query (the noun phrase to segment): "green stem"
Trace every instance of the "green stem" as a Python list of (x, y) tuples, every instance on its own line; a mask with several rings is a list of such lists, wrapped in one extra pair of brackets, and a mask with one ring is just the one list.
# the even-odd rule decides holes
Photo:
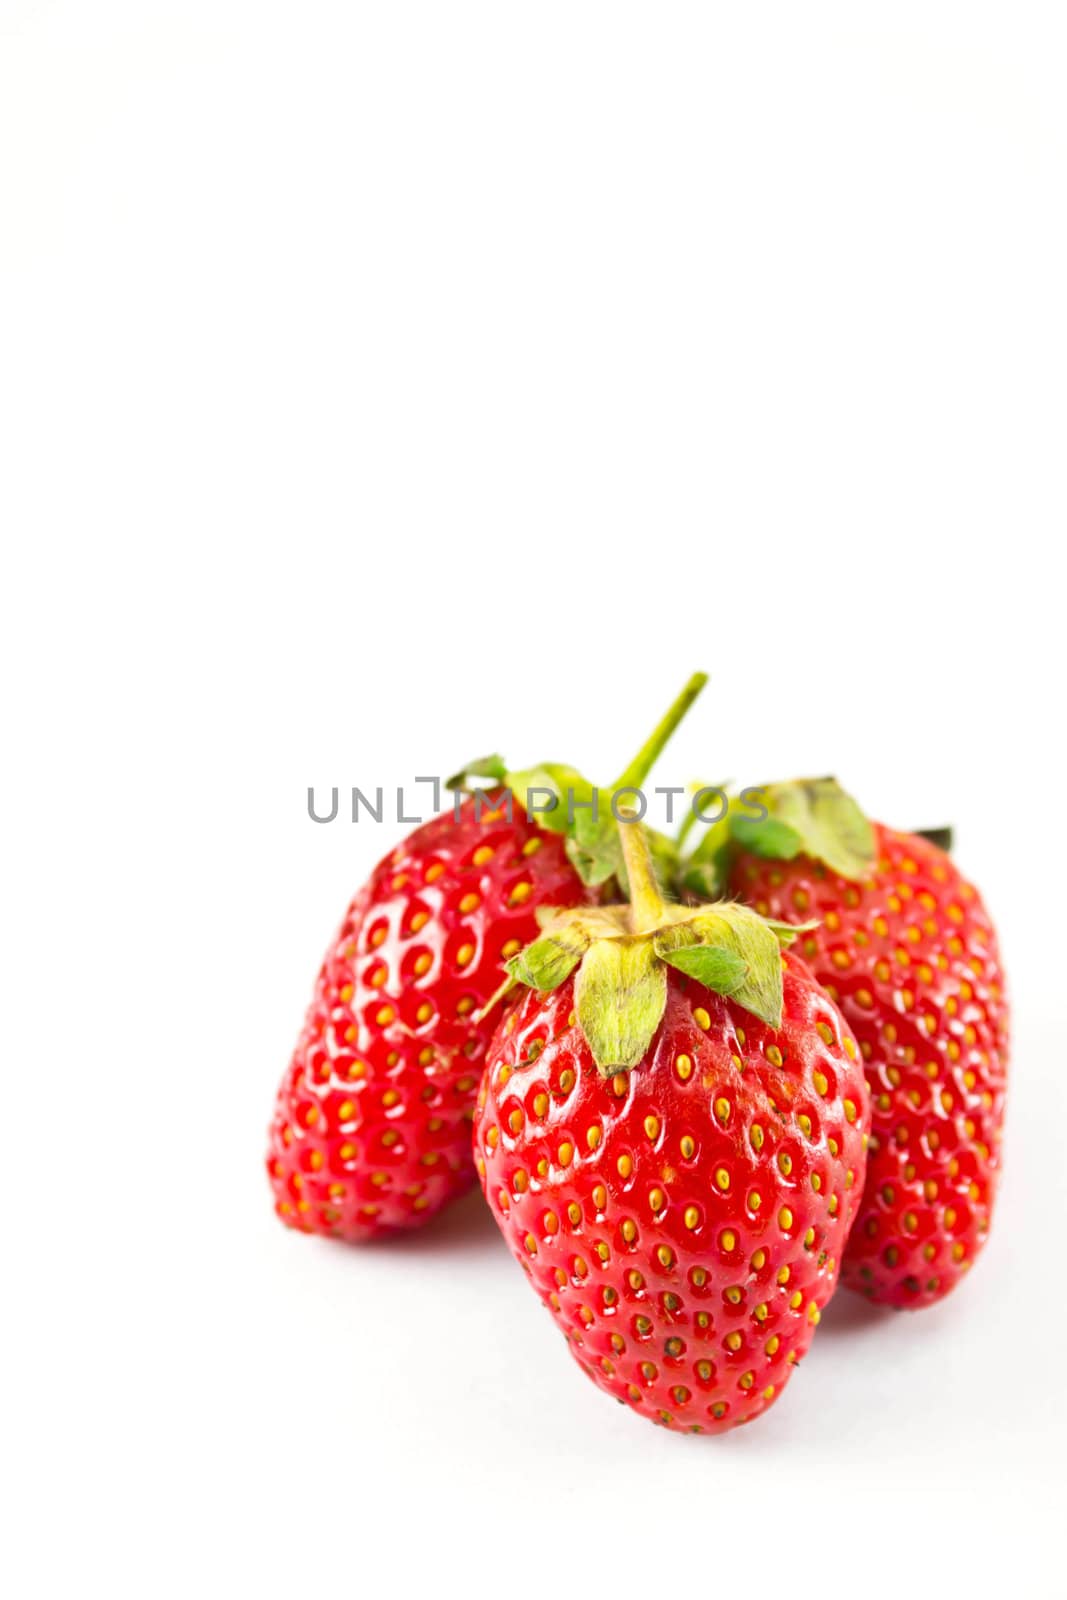
[(700, 672), (694, 674), (622, 774), (611, 787), (612, 791), (628, 788), (640, 788), (643, 784), (667, 742), (707, 682), (707, 674)]
[(679, 852), (682, 852), (689, 834), (696, 823), (697, 817), (691, 801), (704, 785), (691, 784), (687, 790), (687, 799), (690, 803), (675, 836), (675, 843)]
[(647, 835), (634, 812), (623, 809), (618, 816), (621, 844), (629, 885), (629, 896), (632, 914), (632, 930), (634, 934), (646, 933), (661, 924), (666, 907), (655, 876)]

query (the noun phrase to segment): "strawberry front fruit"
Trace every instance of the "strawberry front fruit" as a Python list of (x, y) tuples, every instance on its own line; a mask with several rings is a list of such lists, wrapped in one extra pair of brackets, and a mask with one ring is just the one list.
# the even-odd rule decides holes
[(505, 1016), (489, 1048), (474, 1130), (476, 1161), (486, 1197), (509, 1246), (559, 1325), (580, 1365), (599, 1387), (651, 1420), (682, 1431), (722, 1431), (759, 1416), (781, 1395), (832, 1293), (865, 1174), (868, 1099), (856, 1041), (836, 1007), (797, 957), (780, 949), (792, 933), (728, 904), (694, 912), (662, 905), (636, 855), (641, 831), (627, 826), (627, 869), (634, 896), (634, 912), (575, 911), (556, 919), (530, 951), (509, 963), (512, 976), (532, 986)]

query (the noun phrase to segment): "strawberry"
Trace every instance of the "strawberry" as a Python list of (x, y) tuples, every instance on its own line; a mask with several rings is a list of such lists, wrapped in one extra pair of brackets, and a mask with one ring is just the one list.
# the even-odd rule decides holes
[(872, 1300), (894, 1307), (918, 1308), (943, 1298), (970, 1268), (988, 1234), (1000, 1162), (1008, 1044), (1008, 1011), (996, 934), (980, 896), (941, 849), (924, 837), (871, 823), (833, 779), (771, 786), (762, 790), (770, 816), (763, 822), (730, 813), (727, 846), (729, 888), (765, 915), (817, 918), (800, 947), (816, 976), (844, 1013), (860, 1044), (872, 1100), (872, 1127), (866, 1188), (843, 1264), (843, 1282)]
[(665, 905), (658, 895), (640, 826), (621, 829), (633, 908), (581, 908), (559, 914), (530, 948), (508, 964), (512, 980), (530, 986), (504, 1017), (489, 1047), (474, 1128), (476, 1161), (487, 1201), (510, 1247), (566, 1336), (577, 1361), (600, 1388), (655, 1422), (683, 1431), (721, 1431), (761, 1415), (782, 1392), (834, 1289), (847, 1234), (863, 1186), (869, 1103), (856, 1043), (841, 1015), (799, 958), (782, 951), (797, 931), (729, 903), (692, 909)]
[[(603, 819), (577, 810), (580, 825), (569, 825), (562, 806), (532, 822), (520, 803), (534, 787), (592, 795), (593, 791), (572, 769), (551, 765), (512, 775), (495, 756), (467, 770), (495, 781), (487, 796), (472, 795), (416, 830), (378, 865), (352, 902), (321, 967), (302, 1032), (279, 1092), (269, 1138), (268, 1169), (279, 1217), (291, 1227), (354, 1241), (421, 1224), (474, 1181), (469, 1127), (482, 1063), (495, 1020), (479, 1014), (501, 978), (501, 963), (536, 935), (539, 906), (572, 906), (596, 897), (614, 873), (618, 856), (605, 836)], [(614, 788), (638, 785), (706, 680), (696, 674)]]

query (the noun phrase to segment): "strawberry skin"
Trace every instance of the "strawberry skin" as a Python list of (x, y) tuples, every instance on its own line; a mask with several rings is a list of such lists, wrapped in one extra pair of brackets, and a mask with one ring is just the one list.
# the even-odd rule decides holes
[(835, 1007), (796, 956), (785, 953), (782, 1022), (778, 1030), (691, 978), (670, 970), (664, 1014), (645, 1057), (633, 1070), (602, 1076), (575, 1017), (575, 978), (544, 995), (529, 989), (505, 1017), (489, 1047), (474, 1128), (475, 1159), (489, 1205), (511, 1249), (569, 1341), (573, 1355), (596, 1384), (635, 1411), (674, 1430), (718, 1432), (753, 1419), (774, 1403), (809, 1344), (822, 1308), (833, 1294), (847, 1234), (863, 1185), (869, 1102), (855, 1040)]
[(357, 1241), (418, 1225), (473, 1184), (470, 1126), (478, 1080), (496, 1016), (479, 1022), (477, 1014), (500, 984), (502, 962), (537, 934), (537, 907), (577, 905), (591, 896), (567, 857), (564, 838), (532, 824), (518, 803), (509, 821), (498, 792), (485, 801), (464, 800), (457, 820), (451, 811), (420, 827), (378, 865), (351, 905), (321, 967), (301, 1035), (277, 1097), (267, 1163), (278, 1215), (291, 1228)]
[(950, 1291), (970, 1267), (988, 1234), (999, 1168), (1008, 1052), (1008, 1014), (996, 936), (980, 897), (944, 852), (922, 838), (874, 824), (876, 860), (865, 878), (852, 882), (803, 854), (782, 862), (744, 853), (731, 864), (730, 889), (766, 916), (820, 919), (798, 946), (829, 995), (836, 1001), (860, 1042), (872, 1101), (872, 1133), (862, 1206), (845, 1255), (842, 1282), (873, 1300), (894, 1307), (916, 1308), (937, 1301)]

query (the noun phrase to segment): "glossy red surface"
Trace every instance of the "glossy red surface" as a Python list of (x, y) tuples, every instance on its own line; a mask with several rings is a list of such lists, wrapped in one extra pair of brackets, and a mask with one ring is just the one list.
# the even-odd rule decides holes
[(650, 1419), (683, 1431), (721, 1431), (759, 1416), (778, 1397), (809, 1344), (821, 1309), (833, 1294), (848, 1228), (864, 1183), (867, 1094), (856, 1044), (843, 1020), (801, 961), (787, 953), (784, 959), (785, 1016), (779, 1032), (694, 982), (670, 970), (667, 1011), (645, 1060), (631, 1072), (602, 1079), (573, 1017), (573, 979), (543, 998), (528, 992), (503, 1022), (490, 1047), (475, 1125), (475, 1148), (484, 1191), (508, 1244), (567, 1338), (578, 1363), (602, 1389)]
[(797, 945), (817, 976), (838, 1003), (860, 1042), (872, 1099), (873, 1126), (864, 1201), (846, 1252), (842, 1281), (874, 1300), (898, 1307), (918, 1307), (942, 1298), (971, 1266), (988, 1233), (999, 1170), (1008, 1048), (1008, 1014), (996, 936), (980, 897), (943, 852), (923, 839), (877, 826), (878, 862), (867, 882), (852, 884), (806, 858), (777, 863), (746, 855), (735, 865), (730, 888), (761, 912), (785, 919), (819, 918), (819, 926)]
[(474, 1015), (501, 984), (503, 960), (537, 935), (536, 907), (574, 905), (589, 895), (566, 857), (562, 839), (529, 823), (518, 805), (511, 823), (503, 813), (475, 815), (473, 801), (466, 800), (458, 824), (450, 812), (422, 826), (380, 863), (351, 905), (321, 967), (302, 1032), (281, 1086), (270, 1131), (268, 1168), (278, 1214), (291, 1227), (357, 1241), (417, 1225), (470, 1186), (474, 1178), (470, 1147), (470, 1120), (486, 1047), (498, 1017), (477, 1022)]

